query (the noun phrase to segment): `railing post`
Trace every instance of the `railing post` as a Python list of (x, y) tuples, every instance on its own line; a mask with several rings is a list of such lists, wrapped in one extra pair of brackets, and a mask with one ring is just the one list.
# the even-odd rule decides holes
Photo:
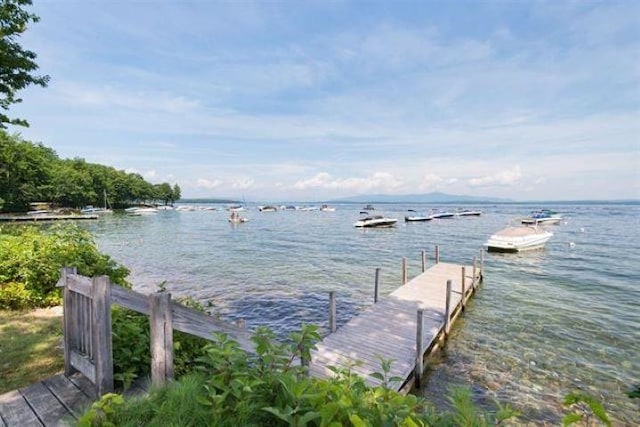
[(439, 245), (436, 245), (435, 248), (435, 262), (437, 265), (440, 261)]
[(449, 335), (450, 325), (450, 321), (451, 309), (450, 311), (451, 295), (452, 282), (451, 280), (447, 280), (446, 285), (446, 294), (445, 317), (445, 322), (444, 326), (445, 330), (445, 335)]
[(415, 383), (416, 388), (420, 390), (421, 384), (421, 380), (424, 369), (423, 362), (423, 355), (424, 351), (423, 344), (423, 318), (424, 310), (418, 308), (417, 312), (416, 327), (416, 357), (414, 373)]
[(379, 294), (380, 276), (381, 268), (376, 268), (375, 273), (374, 293), (374, 303), (377, 303), (379, 299)]
[(466, 267), (462, 265), (461, 270), (461, 307), (464, 311), (466, 304)]
[(113, 391), (113, 361), (111, 331), (111, 289), (109, 279), (106, 275), (92, 278), (92, 306), (93, 316), (91, 320), (93, 329), (92, 340), (93, 355), (95, 367), (95, 384), (97, 388), (97, 394), (100, 396), (106, 393)]
[(402, 260), (402, 285), (406, 284), (408, 280), (407, 261), (406, 257), (403, 257)]
[(335, 291), (330, 291), (329, 294), (329, 328), (331, 333), (333, 333), (337, 330), (336, 323), (336, 300)]
[(423, 274), (426, 270), (426, 256), (427, 258), (426, 251), (424, 250), (421, 251), (422, 269)]
[(173, 378), (173, 332), (171, 302), (171, 293), (159, 292), (148, 296), (150, 311), (150, 330), (151, 364), (151, 378), (153, 386), (161, 386)]
[(75, 335), (75, 330), (74, 326), (77, 322), (73, 315), (74, 311), (73, 306), (73, 296), (68, 287), (67, 276), (77, 272), (76, 268), (70, 268), (66, 267), (61, 269), (61, 277), (63, 285), (63, 321), (64, 355), (64, 373), (68, 376), (77, 371), (72, 365), (70, 356), (71, 352), (74, 347)]

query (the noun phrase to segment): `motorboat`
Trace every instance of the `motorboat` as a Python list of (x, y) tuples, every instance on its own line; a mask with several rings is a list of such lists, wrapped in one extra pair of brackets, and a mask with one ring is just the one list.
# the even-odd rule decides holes
[(155, 208), (158, 210), (168, 211), (171, 210), (175, 210), (173, 206), (169, 205), (160, 205)]
[(370, 204), (365, 205), (362, 209), (362, 210), (367, 211), (375, 210), (375, 208)]
[(436, 211), (431, 215), (433, 219), (438, 219), (451, 218), (455, 217), (455, 213), (454, 212), (442, 211)]
[(244, 223), (248, 221), (248, 218), (242, 216), (236, 212), (232, 211), (228, 220), (230, 223), (235, 224)]
[(397, 219), (395, 218), (391, 218), (380, 215), (376, 215), (374, 216), (367, 216), (360, 219), (354, 223), (354, 226), (360, 228), (373, 228), (392, 227), (396, 225)]
[(302, 207), (297, 210), (304, 211), (317, 211), (320, 209), (316, 206), (304, 206)]
[(415, 210), (411, 209), (407, 211), (413, 213), (408, 215), (404, 216), (405, 222), (424, 222), (433, 220), (433, 216), (431, 215), (417, 214)]
[(129, 215), (136, 216), (143, 216), (154, 215), (158, 213), (157, 209), (153, 207), (144, 207), (140, 208), (136, 208), (132, 210), (130, 209), (127, 210)]
[(541, 210), (532, 212), (530, 217), (521, 219), (522, 224), (545, 225), (549, 225), (558, 224), (563, 218), (561, 215), (554, 211), (547, 209), (543, 209)]
[(88, 205), (81, 209), (81, 214), (91, 215), (108, 214), (112, 214), (113, 212), (114, 211), (108, 208), (108, 203), (106, 193), (106, 191), (104, 191), (104, 207), (95, 207), (92, 205)]
[(482, 213), (482, 211), (478, 210), (474, 210), (464, 209), (455, 212), (455, 215), (460, 216), (480, 216)]
[(277, 207), (273, 206), (259, 206), (258, 208), (260, 212), (275, 212), (278, 210)]
[(326, 204), (324, 204), (320, 207), (320, 211), (327, 212), (332, 212), (336, 210), (336, 208), (334, 207), (332, 207)]
[(229, 205), (228, 208), (229, 211), (235, 212), (246, 211), (246, 208), (242, 205)]
[(489, 252), (517, 252), (538, 249), (544, 247), (546, 243), (553, 235), (553, 233), (537, 226), (528, 226), (510, 226), (490, 236), (488, 240), (484, 245)]

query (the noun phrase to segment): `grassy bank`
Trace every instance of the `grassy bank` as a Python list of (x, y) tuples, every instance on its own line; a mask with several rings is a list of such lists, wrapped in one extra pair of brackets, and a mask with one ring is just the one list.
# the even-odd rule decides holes
[(63, 351), (61, 346), (62, 330), (62, 312), (60, 306), (51, 308), (21, 311), (0, 310), (0, 394), (5, 392), (28, 385), (38, 380), (53, 376), (64, 368)]

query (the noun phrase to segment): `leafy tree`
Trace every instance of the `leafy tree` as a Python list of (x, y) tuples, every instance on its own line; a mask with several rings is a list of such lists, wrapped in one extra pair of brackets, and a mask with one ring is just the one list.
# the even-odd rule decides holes
[(28, 126), (27, 121), (22, 119), (11, 119), (5, 113), (12, 104), (19, 103), (23, 100), (17, 97), (17, 92), (33, 84), (45, 87), (50, 79), (48, 75), (41, 76), (32, 73), (39, 68), (35, 61), (37, 56), (34, 52), (24, 49), (17, 41), (21, 34), (26, 31), (28, 24), (39, 22), (39, 17), (25, 10), (24, 7), (32, 4), (32, 0), (0, 0), (0, 115), (0, 129), (6, 129), (6, 124)]
[(181, 190), (178, 184), (176, 183), (173, 187), (172, 203), (173, 202), (179, 200), (181, 197)]

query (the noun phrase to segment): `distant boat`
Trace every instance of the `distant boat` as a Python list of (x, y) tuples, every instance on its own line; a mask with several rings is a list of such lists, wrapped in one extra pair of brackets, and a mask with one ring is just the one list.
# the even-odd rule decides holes
[(92, 205), (85, 206), (80, 212), (83, 214), (94, 215), (99, 214), (97, 215), (106, 214), (112, 214), (113, 212), (112, 210), (108, 208), (108, 203), (107, 199), (106, 190), (103, 191), (104, 202), (104, 206), (103, 208), (99, 207), (95, 207)]
[(319, 209), (319, 207), (315, 206), (304, 206), (300, 208), (297, 210), (304, 211), (318, 211)]
[(412, 213), (407, 215), (404, 218), (405, 222), (423, 222), (430, 221), (433, 219), (433, 215), (419, 214), (413, 209), (407, 209), (409, 210), (407, 211)]
[(532, 212), (530, 217), (522, 219), (522, 224), (533, 225), (549, 225), (558, 224), (563, 218), (561, 215), (554, 211), (547, 209), (543, 209), (541, 210)]
[(129, 215), (136, 216), (143, 216), (154, 215), (158, 213), (157, 209), (153, 207), (141, 207), (137, 208), (129, 209), (127, 211)]
[(455, 217), (455, 213), (446, 211), (436, 211), (431, 215), (433, 219), (438, 219), (451, 218)]
[(375, 210), (375, 208), (370, 204), (365, 205), (362, 209), (362, 210), (367, 211)]
[(240, 212), (241, 211), (246, 211), (246, 209), (243, 205), (239, 205), (235, 204), (236, 205), (229, 205), (227, 209), (230, 211)]
[(544, 247), (546, 243), (554, 234), (536, 226), (510, 226), (490, 236), (488, 240), (484, 245), (489, 252), (517, 252), (538, 249)]
[(276, 208), (278, 207), (266, 205), (268, 206), (259, 206), (258, 209), (261, 212), (275, 212), (279, 209)]
[(373, 228), (392, 227), (396, 225), (397, 219), (393, 218), (385, 217), (381, 215), (376, 215), (374, 216), (368, 216), (360, 219), (354, 223), (354, 227), (363, 228)]
[(159, 205), (161, 206), (157, 206), (156, 209), (161, 210), (167, 211), (170, 210), (175, 210), (173, 206), (169, 205)]
[(455, 215), (460, 216), (480, 216), (482, 213), (482, 211), (476, 210), (463, 209), (455, 212)]
[(320, 211), (328, 212), (332, 212), (336, 210), (336, 208), (334, 207), (332, 207), (326, 204), (324, 204), (320, 207)]
[(235, 211), (232, 211), (228, 220), (229, 222), (233, 224), (244, 223), (248, 221), (248, 219), (247, 218), (242, 216)]

